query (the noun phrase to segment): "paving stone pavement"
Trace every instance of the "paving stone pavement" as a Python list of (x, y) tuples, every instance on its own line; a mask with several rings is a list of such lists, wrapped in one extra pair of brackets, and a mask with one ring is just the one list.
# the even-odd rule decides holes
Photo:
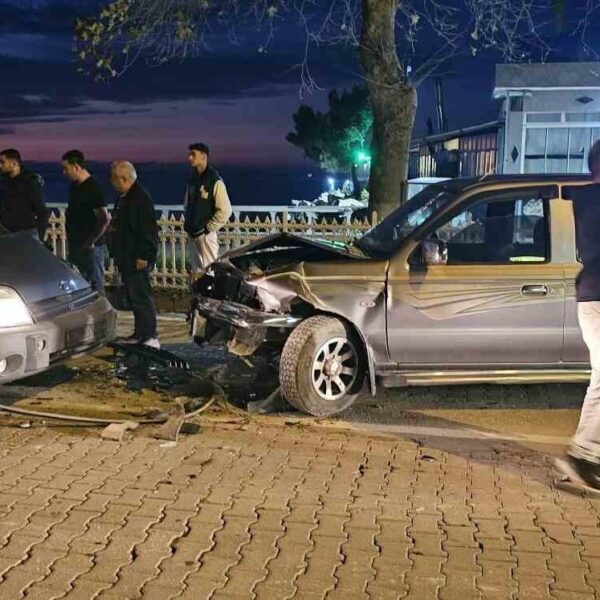
[[(338, 420), (317, 424), (293, 415), (247, 419), (225, 414), (202, 415), (200, 433), (182, 437), (174, 447), (151, 438), (143, 427), (122, 443), (102, 440), (97, 429), (0, 427), (0, 600), (35, 599), (245, 599), (285, 600), (410, 598), (415, 600), (532, 599), (586, 600), (600, 597), (600, 499), (580, 497), (555, 488), (550, 468), (551, 454), (559, 453), (572, 428), (581, 392), (531, 386), (511, 393), (522, 398), (515, 406), (503, 388), (450, 388), (433, 392), (412, 391), (373, 408), (370, 400)], [(200, 367), (222, 364), (223, 352), (204, 348), (201, 354), (187, 342), (184, 322), (162, 322), (160, 337)], [(68, 382), (50, 385), (47, 402), (72, 402), (87, 394), (94, 405), (100, 401), (108, 383), (101, 370), (87, 373), (98, 382), (98, 390)], [(547, 438), (490, 437), (490, 432), (515, 431), (551, 432)], [(118, 388), (113, 402), (128, 404), (142, 401)], [(356, 420), (392, 426), (388, 433), (356, 426)], [(34, 403), (42, 397), (33, 386), (20, 391)], [(454, 428), (463, 422), (470, 429), (467, 437)], [(510, 410), (474, 410), (495, 406), (511, 406)], [(540, 427), (540, 407), (550, 427)], [(94, 361), (79, 364), (89, 370)], [(452, 412), (436, 407), (459, 407)]]
[(182, 437), (176, 447), (165, 446), (140, 431), (123, 443), (101, 440), (94, 431), (0, 428), (0, 598), (5, 599), (229, 599), (449, 599), (502, 598), (580, 600), (600, 597), (600, 500), (579, 497), (554, 487), (546, 453), (510, 442), (441, 439), (431, 440), (371, 436), (281, 421), (276, 425), (266, 421), (230, 422), (204, 421), (200, 433)]

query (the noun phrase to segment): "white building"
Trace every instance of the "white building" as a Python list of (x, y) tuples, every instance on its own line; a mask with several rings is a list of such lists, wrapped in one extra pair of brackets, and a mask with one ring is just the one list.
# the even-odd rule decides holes
[(411, 150), (409, 179), (439, 176), (452, 177), (474, 177), (497, 173), (587, 173), (587, 155), (592, 144), (600, 138), (600, 63), (566, 63), (504, 64), (496, 65), (496, 78), (493, 97), (501, 102), (499, 120), (447, 132), (442, 132), (414, 141)]
[(525, 64), (497, 64), (494, 98), (503, 99), (502, 114), (503, 127), (499, 128), (497, 171), (505, 173), (587, 173), (587, 155), (592, 144), (600, 138), (600, 63), (571, 63)]

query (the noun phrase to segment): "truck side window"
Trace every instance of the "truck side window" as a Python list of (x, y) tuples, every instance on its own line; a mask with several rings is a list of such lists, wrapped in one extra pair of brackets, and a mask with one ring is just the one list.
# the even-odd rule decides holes
[(548, 203), (534, 190), (512, 192), (508, 191), (490, 192), (436, 230), (437, 236), (446, 242), (448, 247), (448, 264), (497, 264), (544, 263), (549, 259), (548, 218)]

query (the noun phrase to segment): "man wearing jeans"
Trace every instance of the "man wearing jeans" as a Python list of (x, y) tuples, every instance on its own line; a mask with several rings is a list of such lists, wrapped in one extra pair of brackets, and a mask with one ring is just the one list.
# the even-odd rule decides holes
[(86, 168), (85, 158), (82, 152), (78, 150), (70, 150), (62, 156), (62, 169), (65, 176), (72, 182), (69, 191), (69, 201), (66, 213), (66, 228), (68, 248), (68, 258), (92, 284), (97, 291), (103, 293), (104, 283), (105, 242), (104, 234), (110, 222), (110, 215), (108, 211), (103, 190)]
[(157, 319), (150, 279), (150, 274), (156, 262), (158, 247), (158, 227), (153, 202), (149, 194), (137, 180), (136, 170), (130, 162), (121, 161), (111, 164), (111, 181), (115, 189), (119, 194), (119, 198), (115, 206), (113, 222), (108, 234), (110, 251), (120, 272), (134, 316), (134, 333), (124, 341), (148, 346), (157, 349), (161, 348), (157, 335)]
[(592, 373), (590, 382), (583, 404), (578, 427), (565, 458), (557, 461), (557, 467), (572, 478), (581, 480), (588, 486), (600, 489), (600, 140), (594, 144), (589, 153), (588, 163), (592, 176), (592, 184), (573, 188), (572, 195), (578, 252), (583, 266), (576, 280), (576, 289), (579, 325), (585, 342), (589, 350)]
[(232, 213), (231, 206), (226, 187), (218, 172), (209, 163), (209, 149), (207, 145), (202, 143), (194, 143), (189, 146), (188, 162), (192, 168), (192, 172), (188, 182), (184, 201), (185, 213), (185, 230), (189, 238), (188, 249), (192, 265), (192, 273), (196, 274), (204, 272), (217, 258), (219, 249), (217, 233), (228, 221)]

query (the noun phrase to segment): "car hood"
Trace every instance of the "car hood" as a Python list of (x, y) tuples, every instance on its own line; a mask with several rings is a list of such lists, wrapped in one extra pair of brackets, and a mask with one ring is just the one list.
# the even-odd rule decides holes
[(267, 236), (225, 254), (222, 259), (231, 263), (246, 272), (252, 265), (264, 272), (304, 262), (312, 262), (333, 261), (343, 259), (350, 259), (363, 260), (367, 258), (357, 247), (337, 241), (311, 239), (292, 234), (283, 233)]
[(0, 254), (2, 261), (0, 268), (0, 285), (5, 285), (16, 289), (28, 304), (35, 303), (55, 297), (84, 290), (91, 285), (64, 261), (56, 257), (40, 242), (27, 233), (0, 235)]
[(350, 281), (359, 276), (374, 281), (378, 290), (384, 284), (386, 263), (366, 256), (354, 246), (341, 243), (310, 239), (288, 234), (277, 234), (259, 240), (227, 253), (211, 266), (211, 272), (197, 280), (192, 288), (195, 296), (233, 302), (271, 313), (284, 313), (302, 301), (320, 309), (335, 312), (335, 307), (330, 306), (332, 293), (337, 294), (338, 287), (342, 287), (342, 295), (346, 289), (346, 283), (340, 280), (340, 276), (347, 275)]

